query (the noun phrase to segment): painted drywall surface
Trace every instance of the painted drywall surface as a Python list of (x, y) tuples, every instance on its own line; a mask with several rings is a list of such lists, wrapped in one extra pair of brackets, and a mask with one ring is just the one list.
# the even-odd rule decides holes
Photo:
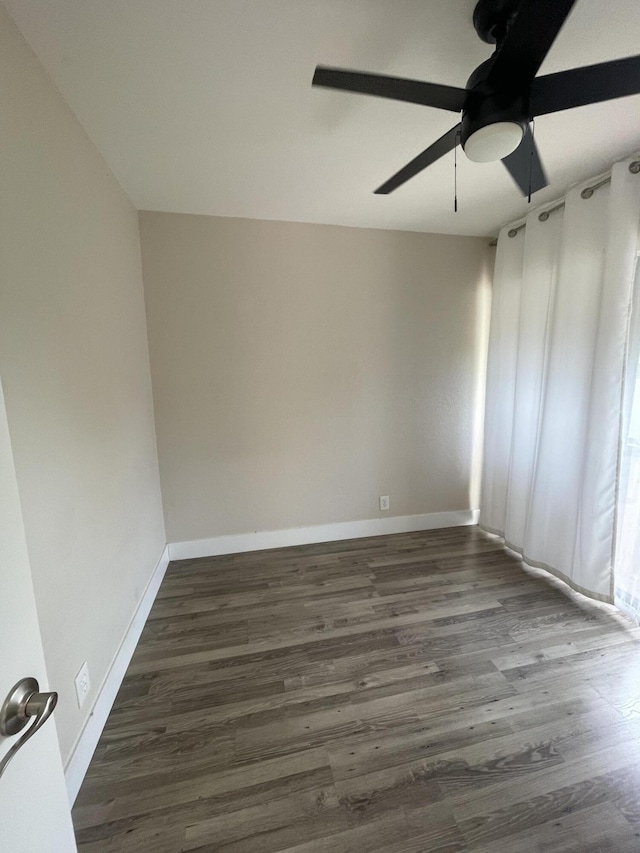
[(220, 535), (378, 517), (378, 496), (391, 495), (391, 516), (467, 509), (475, 502), (474, 443), (477, 436), (477, 406), (484, 354), (482, 292), (486, 287), (487, 241), (482, 239), (264, 221), (142, 212), (140, 218), (143, 269), (162, 487), (168, 541), (173, 542)]
[[(164, 535), (156, 453), (141, 272), (137, 214), (71, 112), (0, 4), (0, 115), (3, 123), (0, 173), (0, 363), (35, 593), (50, 683), (60, 694), (56, 715), (63, 759), (67, 758), (163, 548)], [(85, 659), (89, 662), (92, 690), (82, 710), (77, 708), (73, 678)]]

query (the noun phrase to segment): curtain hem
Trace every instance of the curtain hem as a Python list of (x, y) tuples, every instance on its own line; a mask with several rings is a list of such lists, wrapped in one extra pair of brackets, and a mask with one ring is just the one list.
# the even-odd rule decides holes
[(615, 590), (615, 606), (629, 618), (633, 620), (636, 624), (640, 624), (640, 601), (638, 598), (634, 598), (628, 593), (619, 588)]
[(567, 584), (571, 589), (590, 599), (603, 603), (614, 604), (614, 596), (593, 592), (578, 584), (561, 571), (550, 565), (543, 562), (531, 559), (526, 554), (523, 549), (509, 542), (505, 537), (503, 532), (480, 523), (479, 528), (485, 532), (496, 536), (500, 538), (508, 549), (513, 551), (521, 557), (522, 561), (533, 568), (544, 570), (556, 578)]

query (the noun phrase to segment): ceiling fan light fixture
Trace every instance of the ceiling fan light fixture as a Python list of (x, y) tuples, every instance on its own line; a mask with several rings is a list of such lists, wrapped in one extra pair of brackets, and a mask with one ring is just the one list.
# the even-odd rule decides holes
[(517, 149), (522, 140), (524, 132), (523, 127), (519, 123), (512, 121), (499, 121), (482, 127), (471, 134), (462, 145), (466, 155), (472, 162), (483, 163), (501, 160)]

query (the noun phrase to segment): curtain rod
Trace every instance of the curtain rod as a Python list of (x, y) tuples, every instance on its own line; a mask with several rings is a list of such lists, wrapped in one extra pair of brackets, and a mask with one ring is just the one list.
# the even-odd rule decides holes
[[(581, 198), (586, 200), (592, 197), (595, 191), (611, 182), (610, 176), (594, 184), (583, 189), (580, 194)], [(544, 222), (548, 220), (551, 214), (565, 207), (565, 202), (564, 200), (541, 212), (538, 216), (539, 222)], [(640, 173), (640, 160), (635, 160), (630, 163), (628, 168), (631, 173), (636, 174)], [(507, 231), (510, 238), (515, 237), (518, 233), (526, 227), (526, 222)], [(489, 244), (490, 247), (495, 247), (498, 241), (495, 237)]]

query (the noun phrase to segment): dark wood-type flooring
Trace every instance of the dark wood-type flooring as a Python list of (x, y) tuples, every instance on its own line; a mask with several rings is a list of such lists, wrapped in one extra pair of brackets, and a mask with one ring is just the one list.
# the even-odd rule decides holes
[(478, 853), (638, 853), (640, 849), (640, 630), (606, 608), (570, 598), (557, 585), (523, 571), (519, 562), (476, 528), (456, 528), (171, 563), (75, 805), (74, 819), (80, 851), (267, 853), (425, 853), (467, 851)]

